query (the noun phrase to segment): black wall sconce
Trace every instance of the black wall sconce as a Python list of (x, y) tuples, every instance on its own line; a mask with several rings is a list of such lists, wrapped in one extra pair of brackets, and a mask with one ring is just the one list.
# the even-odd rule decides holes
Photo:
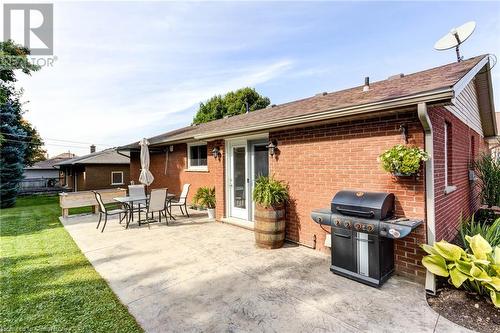
[(401, 133), (403, 139), (406, 144), (408, 144), (408, 125), (404, 124), (401, 124), (399, 129)]
[(220, 148), (217, 146), (213, 148), (212, 153), (212, 154), (214, 158), (218, 158), (219, 157), (221, 153), (220, 152)]
[(271, 140), (266, 147), (267, 148), (268, 148), (270, 156), (274, 156), (276, 153), (277, 147), (278, 145), (276, 140)]

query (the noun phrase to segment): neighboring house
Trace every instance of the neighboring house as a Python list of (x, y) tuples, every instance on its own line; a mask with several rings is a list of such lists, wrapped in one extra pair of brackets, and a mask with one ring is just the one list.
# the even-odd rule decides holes
[(95, 147), (91, 145), (91, 153), (87, 155), (67, 160), (57, 164), (57, 165), (64, 174), (63, 185), (73, 191), (81, 191), (101, 189), (106, 189), (126, 186), (130, 181), (130, 161), (129, 157), (117, 152), (115, 148), (107, 149), (99, 152), (95, 152)]
[(63, 153), (52, 158), (42, 161), (37, 162), (32, 166), (25, 167), (23, 174), (24, 179), (59, 179), (61, 175), (59, 169), (56, 164), (75, 157), (76, 155), (69, 152), (67, 153)]
[(60, 191), (64, 179), (64, 175), (56, 164), (75, 157), (75, 154), (69, 153), (64, 153), (43, 161), (36, 162), (33, 166), (25, 167), (23, 171), (23, 179), (19, 185), (19, 193), (23, 194)]
[[(487, 150), (486, 138), (497, 136), (497, 132), (492, 93), (489, 57), (485, 55), (407, 75), (395, 75), (386, 80), (331, 93), (322, 93), (312, 97), (203, 124), (190, 126), (149, 138), (151, 155), (151, 170), (155, 178), (151, 188), (168, 187), (170, 192), (179, 193), (183, 183), (192, 183), (191, 197), (200, 186), (215, 186), (217, 203), (216, 219), (253, 227), (252, 185), (258, 175), (271, 175), (288, 183), (291, 200), (287, 208), (286, 239), (326, 251), (323, 245), (327, 233), (309, 217), (312, 209), (329, 206), (332, 197), (338, 190), (349, 189), (392, 192), (396, 195), (396, 215), (422, 219), (426, 222), (416, 229), (409, 237), (395, 241), (395, 266), (398, 274), (423, 282), (427, 272), (420, 262), (423, 252), (418, 245), (442, 239), (450, 241), (455, 237), (460, 216), (467, 216), (477, 208), (479, 203), (468, 174), (470, 163), (481, 151)], [(402, 126), (408, 129), (408, 143), (424, 148), (432, 156), (418, 177), (397, 178), (383, 171), (377, 158), (383, 151), (397, 144), (405, 143), (401, 130)], [(131, 153), (131, 179), (137, 182), (140, 171), (138, 142), (118, 148)], [(268, 142), (277, 146), (272, 157)]]

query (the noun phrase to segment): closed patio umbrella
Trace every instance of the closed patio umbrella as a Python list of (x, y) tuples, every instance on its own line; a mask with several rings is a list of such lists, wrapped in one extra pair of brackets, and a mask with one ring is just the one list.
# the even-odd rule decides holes
[(152, 174), (149, 170), (150, 162), (150, 158), (149, 151), (148, 147), (149, 143), (146, 138), (142, 138), (140, 142), (141, 150), (140, 154), (141, 170), (139, 178), (139, 181), (147, 186), (148, 186), (153, 182), (154, 178)]

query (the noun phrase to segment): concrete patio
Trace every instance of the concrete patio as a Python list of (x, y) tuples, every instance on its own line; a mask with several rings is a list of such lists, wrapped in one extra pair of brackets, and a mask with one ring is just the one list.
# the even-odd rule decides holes
[(372, 288), (332, 274), (329, 270), (330, 257), (310, 249), (289, 244), (279, 250), (264, 250), (254, 247), (253, 232), (234, 226), (210, 221), (198, 212), (191, 219), (179, 218), (169, 226), (156, 223), (139, 227), (134, 223), (127, 231), (115, 220), (110, 220), (103, 234), (95, 229), (97, 217), (90, 215), (69, 217), (61, 221), (89, 260), (147, 332), (391, 332), (470, 332), (438, 315), (426, 304), (423, 287), (394, 276), (380, 289)]

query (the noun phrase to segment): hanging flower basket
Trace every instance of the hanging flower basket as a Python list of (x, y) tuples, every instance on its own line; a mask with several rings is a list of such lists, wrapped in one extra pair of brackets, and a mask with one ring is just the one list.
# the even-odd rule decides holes
[(392, 175), (396, 177), (411, 177), (417, 174), (415, 173), (406, 173), (396, 172), (392, 172)]
[(405, 145), (396, 145), (381, 154), (378, 159), (381, 164), (382, 169), (392, 174), (397, 177), (408, 177), (413, 176), (418, 173), (421, 167), (421, 163), (429, 159), (428, 153), (418, 147), (414, 147)]

